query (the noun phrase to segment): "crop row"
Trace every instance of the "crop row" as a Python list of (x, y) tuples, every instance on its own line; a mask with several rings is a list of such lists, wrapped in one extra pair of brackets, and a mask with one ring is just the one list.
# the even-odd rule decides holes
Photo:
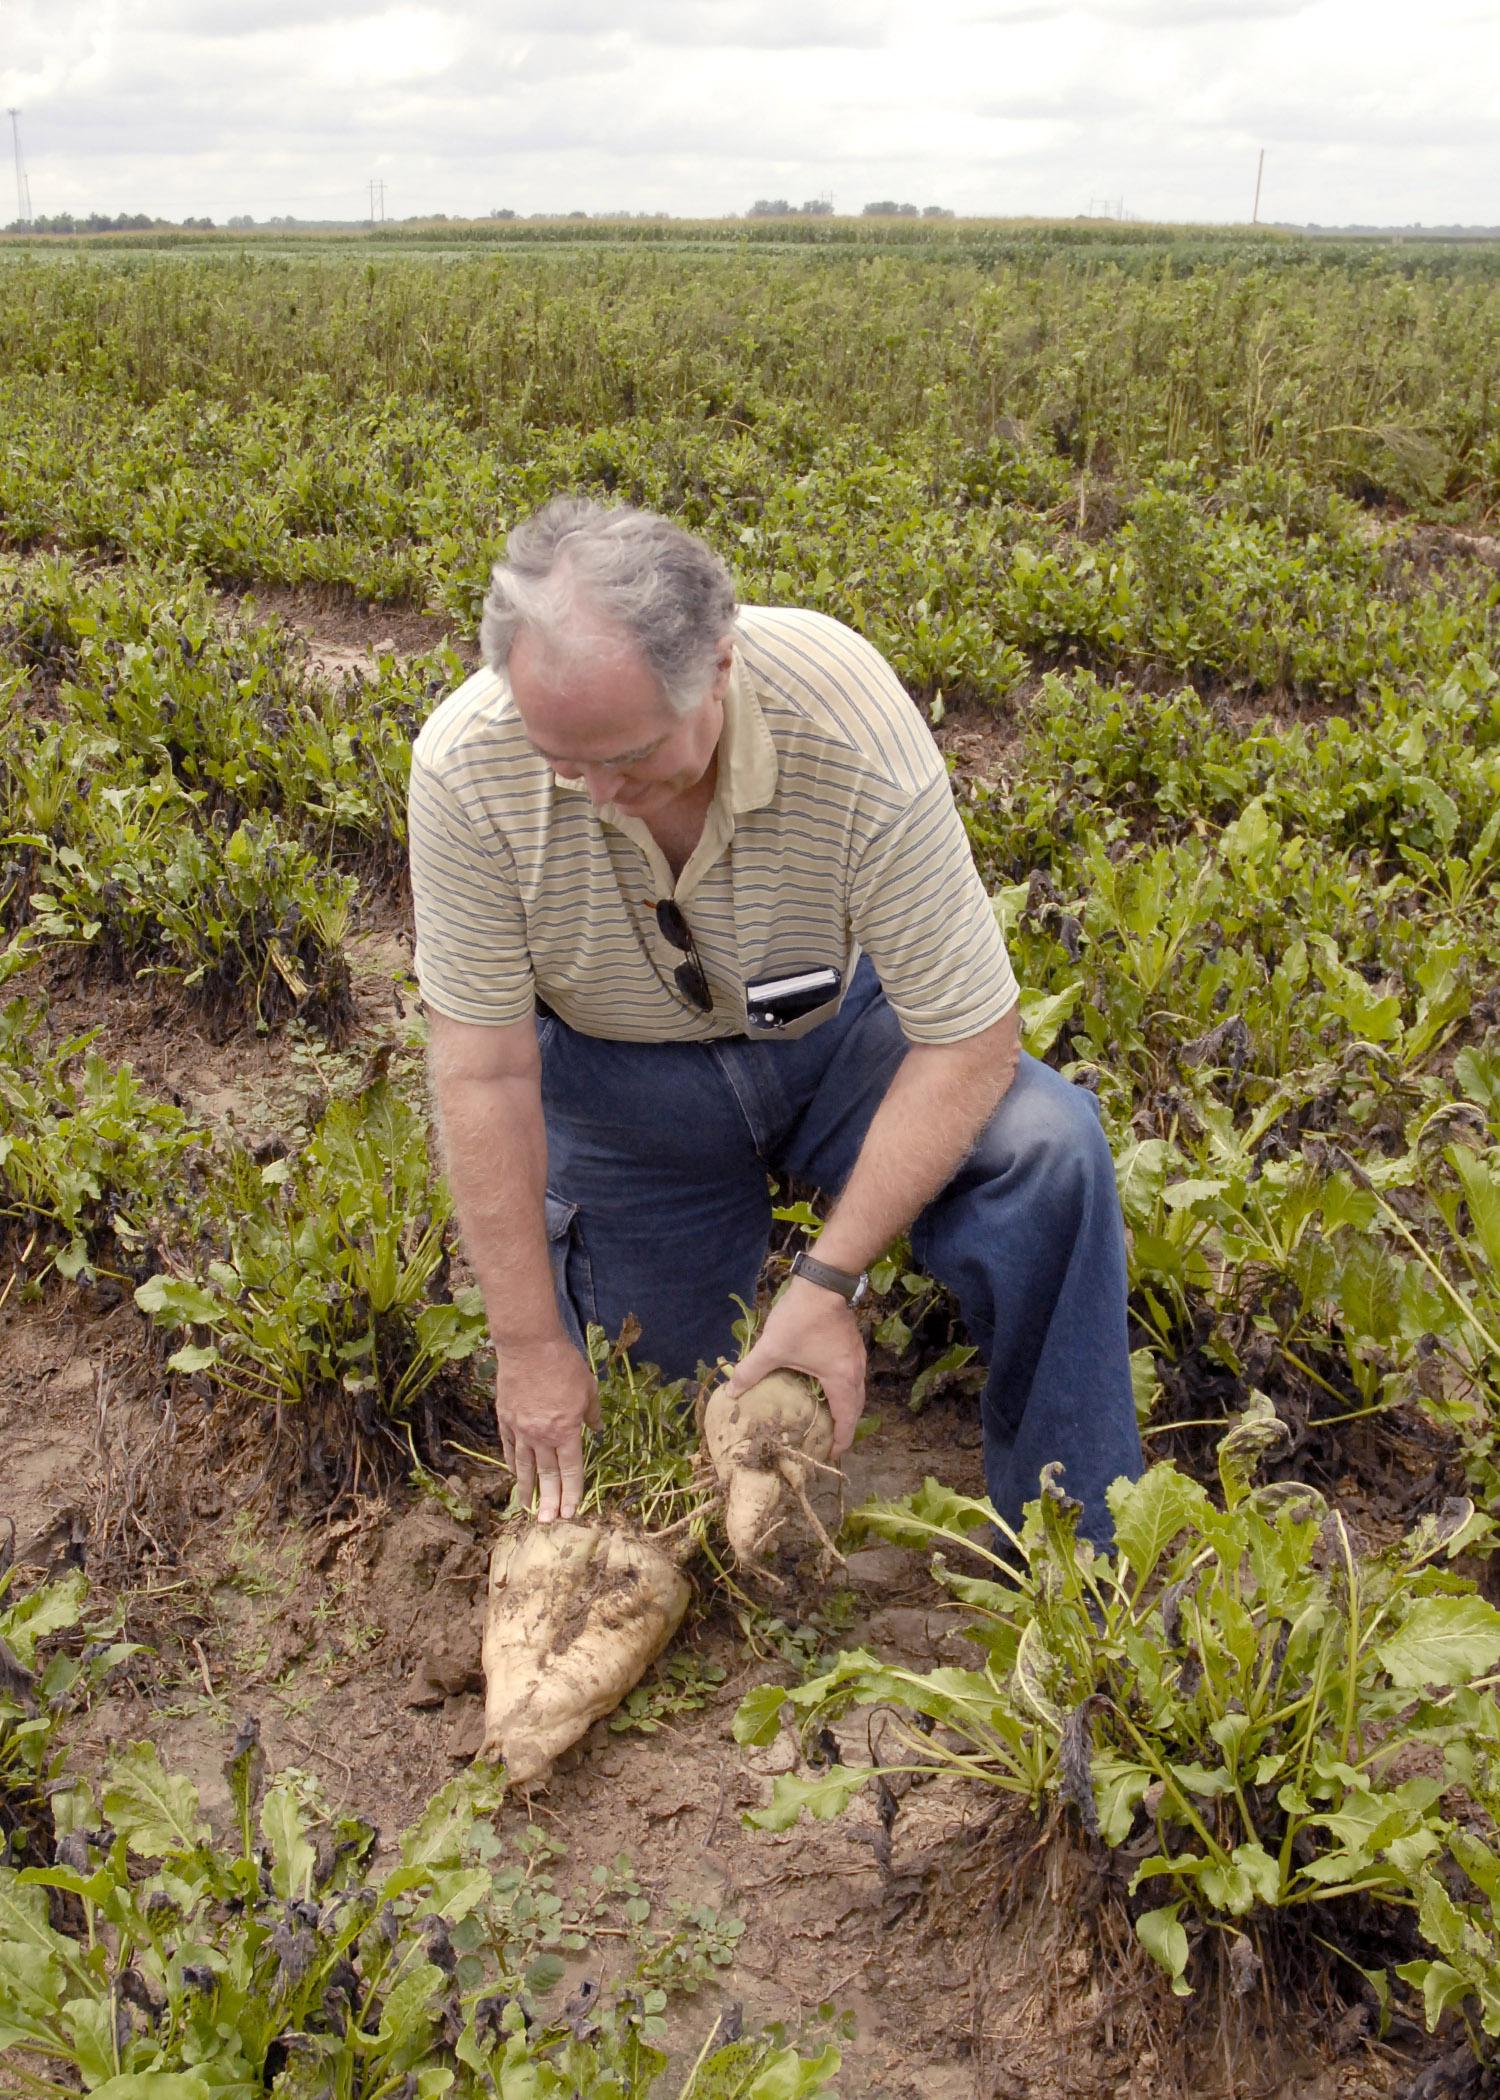
[(1500, 286), (1478, 271), (1450, 279), (1330, 269), (1315, 260), (1133, 276), (1062, 246), (1033, 266), (850, 255), (507, 254), (473, 261), (223, 259), (51, 264), (11, 258), (0, 275), (0, 369), (137, 411), (180, 392), (233, 413), (290, 403), (315, 373), (341, 419), (362, 415), (373, 402), (423, 401), (508, 455), (546, 431), (685, 421), (729, 443), (739, 431), (840, 430), (885, 447), (937, 426), (962, 450), (984, 446), (1004, 418), (1034, 429), (1072, 460), (1113, 470), (1195, 458), (1218, 472), (1262, 460), (1412, 500), (1493, 503), (1500, 478), (1493, 363), (1500, 322)]
[(1293, 470), (1262, 461), (1224, 474), (1167, 464), (1117, 485), (1079, 474), (1047, 447), (1011, 434), (965, 449), (940, 424), (895, 446), (796, 429), (722, 431), (649, 419), (486, 445), (434, 404), (370, 400), (344, 416), (324, 382), (308, 382), (294, 400), (238, 415), (179, 392), (143, 411), (61, 391), (57, 381), (12, 381), (2, 405), (18, 441), (0, 467), (0, 533), (22, 551), (44, 542), (194, 570), (224, 584), (343, 584), (369, 598), (431, 604), (470, 632), (503, 526), (563, 487), (636, 502), (677, 517), (721, 547), (750, 602), (799, 603), (848, 621), (878, 643), (915, 694), (1004, 704), (1040, 665), (1079, 665), (1158, 686), (1169, 679), (1340, 703), (1382, 683), (1403, 689), (1439, 682), (1469, 653), (1492, 659), (1500, 648), (1500, 586), (1487, 566), (1460, 555), (1436, 569), (1411, 545), (1373, 533), (1358, 508)]
[(314, 673), (304, 643), (274, 622), (228, 621), (200, 583), (144, 574), (92, 575), (64, 561), (39, 561), (0, 586), (0, 690), (23, 701), (0, 730), (0, 929), (95, 947), (119, 974), (164, 976), (192, 991), (214, 1013), (265, 1027), (295, 1012), (337, 1039), (353, 1020), (344, 944), (357, 912), (358, 872), (372, 882), (400, 871), (409, 737), (432, 696), (456, 669), (451, 658), (378, 666), (374, 680), (331, 681)]
[(1495, 1837), (1500, 1615), (1452, 1565), (1465, 1549), (1493, 1535), (1491, 1521), (1457, 1500), (1379, 1555), (1359, 1551), (1340, 1512), (1302, 1482), (1255, 1483), (1263, 1460), (1288, 1433), (1260, 1395), (1219, 1445), (1219, 1499), (1168, 1464), (1111, 1490), (1118, 1550), (1100, 1561), (1073, 1530), (1080, 1510), (1050, 1478), (1003, 1563), (984, 1544), (992, 1513), (932, 1481), (903, 1502), (866, 1505), (854, 1521), (878, 1537), (946, 1553), (935, 1569), (964, 1611), (975, 1665), (920, 1672), (856, 1650), (800, 1685), (762, 1685), (743, 1700), (734, 1729), (741, 1743), (769, 1743), (791, 1714), (809, 1738), (858, 1707), (882, 1709), (878, 1759), (777, 1779), (770, 1805), (749, 1820), (785, 1830), (805, 1811), (826, 1820), (877, 1787), (894, 1818), (894, 1783), (954, 1774), (1066, 1821), (1096, 1853), (1118, 1852), (1138, 1940), (1183, 1996), (1208, 1980), (1231, 1998), (1289, 1983), (1311, 1936), (1348, 1962), (1383, 2030), (1404, 1983), (1420, 1996), (1430, 2028), (1458, 2006), (1491, 2038), (1500, 2033), (1500, 1850)]

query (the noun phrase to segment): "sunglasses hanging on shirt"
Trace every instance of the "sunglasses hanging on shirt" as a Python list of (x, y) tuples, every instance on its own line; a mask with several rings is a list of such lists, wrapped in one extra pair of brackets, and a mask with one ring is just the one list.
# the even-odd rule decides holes
[(679, 992), (699, 1011), (706, 1014), (713, 1011), (713, 998), (691, 930), (680, 908), (673, 899), (657, 901), (654, 909), (658, 929), (671, 947), (685, 955), (687, 959), (673, 970), (673, 979)]

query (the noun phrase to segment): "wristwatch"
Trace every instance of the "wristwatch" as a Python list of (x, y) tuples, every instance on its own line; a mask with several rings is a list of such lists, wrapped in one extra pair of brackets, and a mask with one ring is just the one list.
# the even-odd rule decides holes
[(791, 1263), (791, 1274), (833, 1291), (844, 1299), (851, 1308), (858, 1306), (868, 1294), (869, 1282), (867, 1271), (855, 1274), (822, 1262), (804, 1250), (798, 1252)]

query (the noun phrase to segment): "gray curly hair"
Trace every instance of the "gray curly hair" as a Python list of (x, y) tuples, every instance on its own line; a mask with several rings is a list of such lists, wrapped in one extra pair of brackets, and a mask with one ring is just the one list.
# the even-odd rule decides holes
[(663, 517), (627, 506), (607, 507), (589, 499), (562, 496), (510, 530), (503, 559), (493, 569), (480, 630), (481, 652), (492, 669), (504, 671), (519, 633), (532, 632), (550, 654), (566, 656), (604, 630), (620, 630), (638, 645), (674, 714), (687, 715), (701, 705), (712, 685), (717, 654), (736, 619), (736, 594), (728, 568), (709, 547)]

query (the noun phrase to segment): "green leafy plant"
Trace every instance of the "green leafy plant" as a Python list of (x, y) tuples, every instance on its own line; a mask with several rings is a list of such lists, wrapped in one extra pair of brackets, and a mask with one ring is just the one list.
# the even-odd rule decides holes
[(656, 1665), (652, 1677), (631, 1691), (609, 1722), (610, 1732), (652, 1734), (659, 1732), (676, 1715), (699, 1711), (710, 1702), (728, 1674), (722, 1665), (706, 1662), (690, 1651), (678, 1650)]
[(478, 1291), (450, 1292), (451, 1225), (448, 1198), (430, 1165), (422, 1119), (383, 1078), (356, 1097), (333, 1101), (299, 1153), (259, 1166), (245, 1153), (233, 1153), (197, 1220), (199, 1240), (136, 1289), (136, 1303), (163, 1327), (192, 1337), (169, 1358), (171, 1369), (203, 1379), (233, 1399), (289, 1412), (303, 1466), (337, 1483), (356, 1477), (362, 1460), (385, 1448), (388, 1465), (411, 1459), (406, 1424), (422, 1420), (432, 1387), (473, 1355), (486, 1334)]
[(294, 1013), (315, 1022), (335, 1043), (347, 1035), (353, 1019), (349, 973), (342, 947), (353, 922), (354, 880), (324, 871), (313, 854), (282, 833), (273, 819), (246, 819), (230, 830), (196, 827), (194, 799), (159, 774), (151, 780), (96, 787), (78, 806), (67, 843), (57, 848), (30, 898), (31, 921), (48, 937), (91, 942), (101, 938), (118, 970), (172, 978), (222, 1016), (250, 1018), (261, 1029)]
[(92, 1271), (99, 1263), (135, 1266), (204, 1140), (179, 1108), (144, 1095), (128, 1066), (113, 1069), (88, 1049), (93, 1037), (84, 1034), (53, 1046), (43, 1033), (44, 1008), (18, 997), (0, 1007), (0, 1219), (23, 1266), (41, 1249), (47, 1264), (69, 1279)]
[(121, 773), (169, 771), (208, 816), (231, 830), (249, 817), (274, 815), (308, 845), (333, 849), (361, 867), (388, 874), (405, 838), (404, 798), (410, 742), (435, 691), (456, 681), (457, 659), (442, 651), (409, 664), (384, 651), (365, 677), (330, 678), (318, 672), (303, 636), (273, 617), (259, 621), (246, 606), (231, 615), (190, 571), (133, 564), (103, 573), (65, 557), (42, 556), (0, 590), (0, 644), (19, 661), (18, 679), (33, 671), (55, 683), (66, 726), (60, 737), (16, 726), (3, 751), (13, 787), (38, 830), (50, 834), (66, 807), (58, 787), (77, 789), (82, 754)]
[(60, 1730), (118, 1665), (139, 1651), (134, 1645), (117, 1640), (119, 1618), (88, 1607), (88, 1582), (79, 1570), (56, 1579), (24, 1581), (21, 1570), (9, 1560), (15, 1537), (0, 1558), (0, 1861), (14, 1867), (41, 1862), (48, 1855), (52, 1826), (50, 1801), (65, 1764)]
[(806, 1677), (820, 1674), (857, 1617), (858, 1595), (850, 1586), (834, 1586), (807, 1607), (804, 1614), (792, 1620), (769, 1611), (762, 1605), (750, 1599), (735, 1602), (735, 1614), (748, 1656), (761, 1660), (776, 1659)]
[[(212, 2100), (213, 2095), (344, 2093), (357, 2100), (393, 2095), (512, 2095), (518, 2100), (646, 2100), (662, 2083), (668, 1994), (637, 1973), (664, 1947), (628, 1909), (622, 1929), (636, 1957), (610, 1989), (589, 1977), (559, 2013), (542, 2009), (566, 1975), (564, 1952), (589, 1953), (608, 1889), (572, 1919), (552, 1893), (548, 1848), (523, 1837), (512, 1859), (488, 1821), (503, 1782), (479, 1772), (450, 1783), (399, 1841), (399, 1862), (377, 1876), (369, 1868), (377, 1834), (353, 1816), (331, 1814), (306, 1776), (286, 1771), (267, 1784), (254, 1723), (242, 1729), (226, 1765), (235, 1822), (227, 1843), (215, 1843), (194, 1786), (163, 1768), (150, 1744), (133, 1744), (106, 1767), (98, 1795), (83, 1781), (56, 1796), (57, 1864), (0, 1871), (0, 1970), (9, 1985), (0, 2024), (0, 2056), (18, 2091), (52, 2096), (84, 2086), (112, 2100)], [(837, 2049), (806, 2059), (774, 2039), (715, 2046), (712, 2035), (680, 2095), (732, 2091), (757, 2100), (829, 2093)], [(59, 1929), (52, 1905), (68, 1902), (75, 1929)]]
[(1465, 2022), (1476, 2053), (1485, 2059), (1493, 2053), (1479, 2037), (1500, 2037), (1500, 1912), (1500, 1856), (1494, 1838), (1500, 1804), (1493, 1766), (1481, 1755), (1468, 1775), (1468, 1790), (1487, 1820), (1483, 1829), (1461, 1820), (1448, 1831), (1443, 1854), (1423, 1860), (1411, 1876), (1421, 1934), (1433, 1954), (1397, 1965), (1400, 1978), (1421, 1992), (1427, 2025), (1435, 2031), (1446, 2014), (1455, 2013)]
[[(1284, 1433), (1263, 1400), (1242, 1416), (1220, 1445), (1221, 1508), (1198, 1483), (1165, 1464), (1111, 1490), (1119, 1550), (1101, 1558), (1075, 1537), (1076, 1507), (1050, 1482), (992, 1580), (956, 1573), (940, 1557), (934, 1569), (966, 1609), (966, 1631), (981, 1653), (974, 1667), (914, 1672), (856, 1650), (810, 1683), (752, 1691), (735, 1721), (741, 1741), (769, 1741), (788, 1705), (804, 1727), (822, 1726), (853, 1704), (881, 1706), (905, 1755), (884, 1769), (961, 1776), (1013, 1794), (1036, 1810), (1068, 1803), (1088, 1835), (1133, 1852), (1136, 1932), (1179, 1989), (1186, 1989), (1194, 1933), (1243, 1934), (1271, 1914), (1328, 1910), (1356, 1895), (1410, 1909), (1423, 1869), (1440, 1861), (1455, 1826), (1442, 1798), (1500, 1746), (1500, 1711), (1488, 1686), (1500, 1657), (1500, 1614), (1449, 1568), (1454, 1556), (1489, 1528), (1466, 1503), (1420, 1523), (1400, 1545), (1374, 1557), (1356, 1552), (1343, 1518), (1303, 1484), (1251, 1485), (1258, 1460)], [(992, 1513), (932, 1483), (904, 1503), (867, 1505), (859, 1521), (903, 1545), (965, 1546), (981, 1560), (998, 1558), (980, 1540)], [(837, 1764), (810, 1777), (783, 1776), (757, 1823), (784, 1829), (803, 1811), (834, 1815), (870, 1780), (870, 1770)]]

